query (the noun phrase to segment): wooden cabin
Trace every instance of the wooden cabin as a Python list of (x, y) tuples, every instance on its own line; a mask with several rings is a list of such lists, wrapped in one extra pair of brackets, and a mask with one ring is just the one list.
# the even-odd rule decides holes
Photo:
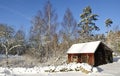
[(93, 66), (96, 66), (109, 63), (112, 63), (113, 61), (112, 53), (113, 51), (107, 46), (102, 42), (100, 41), (93, 41), (95, 42), (91, 42), (83, 43), (73, 44), (67, 52), (68, 56), (68, 60), (69, 64), (71, 62), (83, 63), (87, 63)]

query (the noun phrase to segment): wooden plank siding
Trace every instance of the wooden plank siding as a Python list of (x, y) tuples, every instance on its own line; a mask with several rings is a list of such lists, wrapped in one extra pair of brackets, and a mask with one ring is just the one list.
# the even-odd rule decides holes
[[(93, 42), (93, 43), (91, 42), (87, 43), (85, 43), (77, 44), (73, 45), (71, 49), (67, 52), (68, 54), (68, 63), (72, 62), (83, 63), (87, 63), (93, 66), (104, 65), (102, 64), (112, 63), (113, 62), (113, 58), (112, 53), (113, 51), (103, 43), (101, 42)], [(92, 47), (91, 49), (88, 45), (92, 45), (91, 47)], [(94, 46), (92, 44), (94, 43)], [(80, 49), (76, 49), (77, 48), (78, 48)], [(79, 47), (80, 45), (80, 48)]]
[(93, 53), (89, 53), (88, 55), (89, 57), (88, 64), (93, 65), (94, 65), (94, 54)]
[[(83, 63), (87, 63), (91, 65), (94, 65), (94, 54), (93, 53), (82, 53), (82, 54), (68, 54), (68, 63), (70, 63), (70, 62), (77, 62), (77, 63), (82, 63), (83, 62)], [(76, 57), (77, 58), (77, 61), (75, 61), (73, 60), (73, 57)], [(77, 57), (76, 56), (77, 56)], [(84, 59), (85, 58), (85, 59)]]

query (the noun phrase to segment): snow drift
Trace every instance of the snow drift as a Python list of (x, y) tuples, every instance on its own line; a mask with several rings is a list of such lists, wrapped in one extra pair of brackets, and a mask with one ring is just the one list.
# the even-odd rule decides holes
[(96, 68), (94, 66), (94, 68), (89, 65), (85, 63), (69, 63), (71, 64), (67, 64), (56, 66), (49, 66), (41, 67), (27, 68), (18, 67), (16, 68), (4, 68), (0, 67), (0, 74), (6, 74), (10, 75), (15, 74), (37, 74), (45, 72), (52, 72), (50, 73), (55, 72), (63, 72), (76, 71), (80, 71), (87, 74), (93, 72), (93, 71), (96, 72)]

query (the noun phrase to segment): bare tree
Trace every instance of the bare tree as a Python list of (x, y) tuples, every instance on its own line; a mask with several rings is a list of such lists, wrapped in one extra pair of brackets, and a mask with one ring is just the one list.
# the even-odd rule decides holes
[(35, 49), (30, 51), (35, 55), (33, 56), (40, 57), (41, 58), (41, 62), (42, 62), (42, 57), (44, 57), (44, 51), (43, 47), (45, 43), (45, 36), (46, 32), (45, 31), (46, 29), (44, 21), (42, 12), (40, 11), (38, 11), (37, 15), (33, 18), (32, 23), (32, 27), (30, 33), (30, 39), (29, 40), (31, 41), (29, 41), (31, 45), (31, 49)]
[(16, 42), (14, 43), (21, 45), (23, 47), (16, 48), (17, 51), (15, 52), (19, 55), (26, 53), (25, 52), (25, 48), (26, 44), (25, 46), (26, 43), (25, 38), (25, 34), (23, 30), (23, 28), (19, 29), (16, 33), (14, 37)]
[(49, 0), (48, 2), (47, 0), (47, 2), (44, 7), (44, 13), (43, 11), (44, 16), (44, 20), (46, 31), (45, 30), (46, 34), (47, 38), (48, 36), (48, 40), (46, 41), (50, 41), (52, 39), (51, 36), (52, 36), (56, 33), (56, 29), (58, 25), (57, 20), (57, 15), (55, 9), (53, 9), (52, 5)]
[(1, 45), (4, 49), (6, 57), (6, 63), (8, 67), (8, 53), (13, 49), (22, 45), (16, 44), (14, 45), (15, 40), (14, 40), (13, 36), (14, 38), (14, 29), (11, 27), (4, 24), (0, 24), (1, 29), (0, 32), (1, 34), (0, 35)]
[(57, 35), (55, 34), (57, 34), (57, 30), (56, 30), (58, 25), (57, 20), (57, 15), (54, 9), (53, 8), (51, 3), (49, 2), (51, 1), (47, 1), (43, 9), (43, 11), (39, 11), (35, 17), (34, 17), (32, 21), (32, 25), (33, 25), (31, 29), (30, 40), (32, 47), (36, 49), (34, 50), (37, 55), (35, 56), (41, 57), (41, 61), (44, 57), (47, 57), (47, 59), (51, 57), (53, 53), (56, 48), (55, 46), (51, 46), (57, 43), (56, 40), (53, 39), (55, 39)]
[[(68, 44), (68, 48), (66, 45), (66, 49), (67, 49), (71, 46), (71, 42), (73, 42), (70, 40), (74, 40), (76, 36), (78, 30), (77, 27), (77, 23), (72, 14), (71, 10), (68, 8), (67, 9), (65, 12), (62, 23), (61, 24), (61, 28), (62, 26), (61, 32), (63, 36), (63, 44), (64, 42), (67, 46)], [(65, 46), (64, 45), (64, 47), (65, 47)]]
[(22, 46), (18, 44), (11, 47), (10, 46), (9, 42), (10, 43), (7, 39), (7, 44), (6, 46), (3, 42), (2, 45), (5, 49), (6, 60), (6, 64), (8, 67), (8, 53), (13, 49), (17, 47), (18, 47)]
[(72, 14), (71, 10), (68, 8), (67, 9), (65, 12), (63, 20), (61, 24), (62, 28), (62, 32), (66, 34), (67, 36), (68, 34), (68, 37), (72, 39), (73, 37), (74, 39), (74, 37), (77, 32), (77, 23)]

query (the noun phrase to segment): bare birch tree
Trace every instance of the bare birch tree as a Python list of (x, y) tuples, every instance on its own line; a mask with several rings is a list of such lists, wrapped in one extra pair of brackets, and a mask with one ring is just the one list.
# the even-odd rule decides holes
[[(70, 40), (74, 40), (76, 36), (78, 30), (77, 27), (77, 23), (73, 16), (73, 15), (70, 9), (68, 7), (67, 10), (65, 12), (62, 23), (61, 22), (61, 27), (62, 27), (61, 31), (63, 34), (63, 40), (64, 42), (62, 43), (66, 42), (68, 46), (69, 48), (72, 41)], [(66, 35), (66, 36), (65, 37), (65, 35)]]
[(53, 8), (51, 3), (49, 2), (51, 1), (47, 1), (47, 2), (44, 7), (44, 13), (43, 11), (44, 16), (44, 20), (45, 26), (47, 30), (45, 31), (46, 33), (47, 38), (48, 36), (48, 41), (49, 41), (53, 38), (50, 36), (52, 36), (56, 33), (56, 29), (58, 25), (57, 20), (57, 15), (55, 9)]

